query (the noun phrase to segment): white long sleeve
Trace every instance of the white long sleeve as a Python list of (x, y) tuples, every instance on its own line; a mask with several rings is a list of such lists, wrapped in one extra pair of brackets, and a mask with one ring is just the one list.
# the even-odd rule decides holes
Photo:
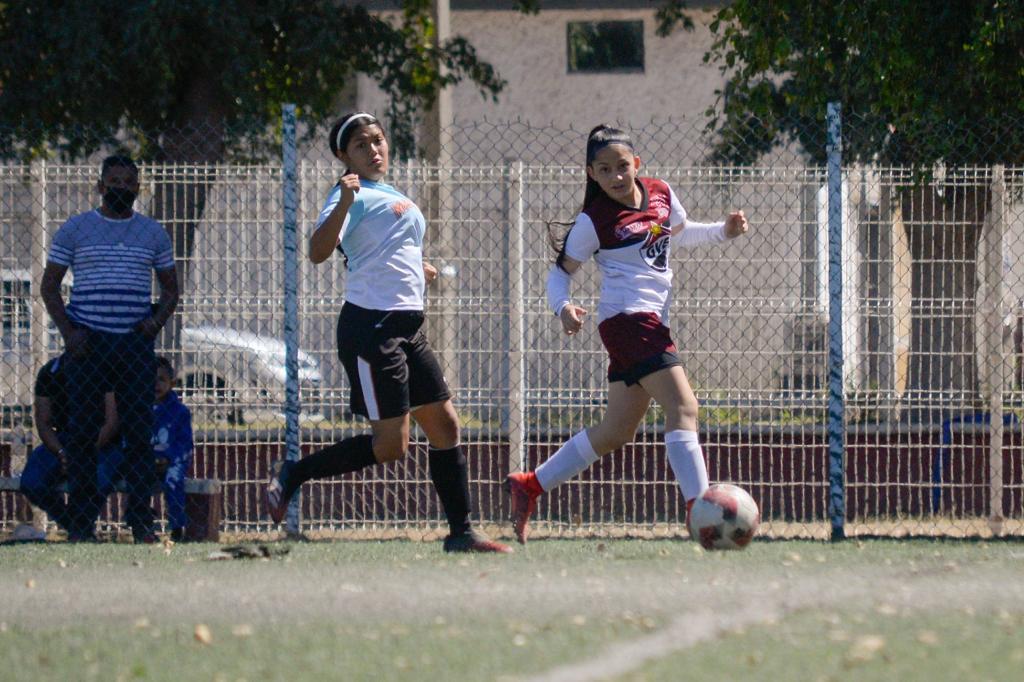
[(557, 265), (553, 265), (550, 270), (547, 281), (547, 292), (548, 302), (550, 307), (556, 316), (559, 316), (563, 308), (570, 303), (570, 290), (571, 276)]
[(687, 219), (683, 224), (673, 226), (673, 240), (675, 245), (687, 247), (714, 242), (723, 242), (727, 240), (725, 232), (725, 222), (707, 223), (700, 223)]

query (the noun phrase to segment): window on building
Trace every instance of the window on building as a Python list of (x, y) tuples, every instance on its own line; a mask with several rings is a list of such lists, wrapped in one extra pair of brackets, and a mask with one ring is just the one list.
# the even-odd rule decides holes
[(568, 62), (568, 73), (635, 72), (643, 72), (644, 66), (643, 21), (569, 22), (567, 30)]
[(17, 338), (19, 334), (27, 333), (29, 329), (29, 302), (31, 298), (29, 291), (29, 282), (18, 279), (4, 279), (0, 296), (0, 320), (2, 320), (2, 336), (4, 340), (3, 349), (8, 350), (18, 343)]

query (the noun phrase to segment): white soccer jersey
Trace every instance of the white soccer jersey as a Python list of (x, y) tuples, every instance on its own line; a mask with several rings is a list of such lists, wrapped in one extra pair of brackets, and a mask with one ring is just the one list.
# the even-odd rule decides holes
[[(339, 243), (348, 261), (345, 300), (363, 308), (375, 310), (423, 310), (425, 282), (422, 263), (422, 246), (425, 229), (425, 219), (416, 205), (390, 185), (361, 179), (361, 187), (346, 217), (339, 235)], [(334, 186), (317, 220), (317, 230), (329, 216), (341, 198), (341, 187)]]
[(593, 256), (603, 274), (598, 309), (598, 322), (622, 313), (651, 312), (658, 314), (666, 325), (672, 282), (672, 268), (669, 260), (672, 246), (688, 246), (705, 242), (725, 240), (724, 223), (706, 224), (689, 223), (684, 209), (671, 189), (665, 182), (651, 178), (637, 178), (642, 193), (641, 205), (637, 208), (628, 207), (603, 194), (594, 200), (577, 218), (568, 234), (565, 252), (572, 259), (583, 262)]

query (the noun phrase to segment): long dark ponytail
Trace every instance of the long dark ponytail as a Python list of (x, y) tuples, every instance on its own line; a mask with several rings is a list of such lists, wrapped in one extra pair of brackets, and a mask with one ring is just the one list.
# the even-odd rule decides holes
[[(626, 146), (632, 150), (634, 146), (631, 137), (624, 131), (604, 124), (600, 124), (592, 129), (588, 136), (586, 150), (586, 167), (590, 168), (597, 153), (606, 146), (613, 144), (620, 144)], [(559, 235), (554, 234), (553, 226), (571, 227), (574, 222), (548, 221), (547, 226), (552, 247), (557, 253), (555, 264), (565, 271), (564, 262), (566, 257), (565, 248), (569, 230), (566, 230)], [(584, 211), (599, 197), (605, 194), (598, 183), (587, 174), (583, 204), (579, 212)]]

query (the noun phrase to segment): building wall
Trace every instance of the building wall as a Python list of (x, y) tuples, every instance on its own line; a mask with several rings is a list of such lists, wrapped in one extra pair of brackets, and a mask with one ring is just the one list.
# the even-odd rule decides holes
[[(714, 14), (711, 9), (690, 11), (697, 27), (692, 31), (677, 30), (664, 39), (656, 36), (655, 3), (648, 9), (545, 9), (533, 16), (511, 11), (452, 10), (451, 34), (466, 37), (476, 48), (480, 58), (492, 64), (508, 84), (496, 102), (481, 96), (474, 83), (461, 83), (453, 89), (454, 120), (460, 125), (483, 122), (525, 122), (532, 127), (584, 132), (601, 122), (617, 123), (632, 129), (650, 129), (652, 121), (671, 119), (692, 122), (693, 140), (688, 146), (675, 141), (672, 158), (657, 158), (665, 164), (698, 158), (706, 149), (697, 137), (704, 121), (703, 112), (715, 102), (715, 91), (725, 83), (717, 67), (703, 63), (703, 56), (713, 42), (709, 26)], [(610, 21), (643, 20), (644, 28), (645, 67), (643, 72), (582, 74), (568, 72), (567, 25), (570, 21)], [(544, 149), (520, 152), (550, 161), (552, 151), (567, 154), (566, 163), (576, 163), (582, 147), (579, 139), (544, 139)], [(387, 111), (387, 96), (369, 78), (360, 78), (358, 106), (377, 113)], [(499, 141), (480, 150), (474, 161), (496, 161), (489, 154), (510, 152)], [(661, 147), (644, 149), (640, 139), (641, 153), (656, 159)]]

